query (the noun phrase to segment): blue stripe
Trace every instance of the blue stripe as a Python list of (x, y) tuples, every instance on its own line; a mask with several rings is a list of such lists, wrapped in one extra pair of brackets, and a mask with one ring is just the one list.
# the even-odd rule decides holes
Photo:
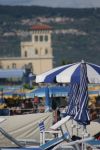
[(88, 107), (87, 109), (88, 105), (88, 86), (87, 71), (86, 64), (84, 63), (82, 63), (81, 66), (80, 81), (80, 87), (79, 102), (79, 110), (74, 118), (76, 121), (84, 125), (86, 125), (90, 123), (89, 113), (88, 112)]
[(51, 83), (56, 82), (56, 76), (60, 73), (64, 71), (66, 69), (76, 64), (69, 64), (71, 65), (66, 65), (66, 66), (62, 68), (57, 70), (58, 71), (55, 71), (52, 73), (46, 76), (46, 78), (44, 80), (45, 83)]
[(71, 77), (71, 82), (76, 83), (78, 83), (79, 85), (80, 81), (80, 69), (81, 65), (79, 65), (73, 73)]
[(43, 121), (39, 123), (40, 132), (45, 130), (44, 121)]
[(78, 95), (80, 94), (78, 94), (79, 92), (79, 84), (75, 83), (70, 82), (72, 83), (70, 83), (70, 88), (69, 99), (69, 103), (67, 111), (67, 115), (69, 115), (73, 117), (74, 117), (77, 111)]

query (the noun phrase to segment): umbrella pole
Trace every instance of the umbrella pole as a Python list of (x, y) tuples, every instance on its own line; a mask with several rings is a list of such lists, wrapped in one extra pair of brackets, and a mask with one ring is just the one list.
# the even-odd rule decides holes
[[(84, 139), (84, 125), (83, 128), (82, 137), (82, 141)], [(82, 142), (82, 150), (84, 150), (84, 143)]]
[(72, 132), (72, 137), (73, 135), (73, 118), (72, 121), (72, 126), (71, 124)]
[(77, 130), (77, 137), (78, 135), (78, 129), (79, 127), (77, 122), (77, 128), (76, 126)]
[(77, 123), (76, 126), (77, 130), (76, 134), (77, 132), (77, 136), (79, 136), (79, 130), (81, 127), (79, 126), (81, 125)]
[[(87, 137), (86, 134), (87, 133), (86, 126), (83, 126), (83, 127), (82, 139), (84, 140), (85, 137)], [(86, 147), (83, 141), (82, 143), (82, 150), (86, 150)]]
[(73, 120), (72, 118), (72, 126), (71, 124), (72, 131), (72, 135), (73, 137), (74, 131), (75, 123), (74, 125)]

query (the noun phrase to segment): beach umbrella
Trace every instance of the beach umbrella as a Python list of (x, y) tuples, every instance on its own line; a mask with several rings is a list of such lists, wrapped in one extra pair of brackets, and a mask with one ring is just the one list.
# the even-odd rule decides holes
[(30, 73), (28, 77), (29, 78), (29, 82), (30, 88), (32, 88), (32, 84), (33, 80), (35, 80), (36, 75), (32, 73)]
[[(86, 62), (84, 63), (81, 61), (82, 62), (66, 65), (59, 67), (55, 68), (40, 75), (36, 76), (36, 81), (37, 83), (42, 82), (47, 82), (45, 83), (51, 82), (49, 83), (55, 82), (64, 83), (68, 83), (73, 82), (73, 83), (82, 84), (82, 81), (81, 81), (83, 77), (84, 76), (86, 75), (87, 82), (87, 84), (90, 83), (100, 83), (100, 66), (98, 66), (98, 65)], [(73, 87), (72, 93), (73, 93), (74, 93), (74, 94), (70, 97), (70, 101), (73, 98), (73, 99), (68, 106), (69, 107), (67, 108), (72, 110), (70, 114), (71, 115), (75, 115), (76, 108), (78, 110), (79, 105), (80, 106), (80, 109), (82, 105), (80, 101), (80, 105), (79, 103), (79, 100), (78, 95), (82, 95), (80, 94), (77, 94), (77, 92), (75, 94), (74, 91), (75, 92)], [(84, 118), (82, 123), (87, 124), (89, 120), (87, 106), (86, 108), (87, 104), (86, 106), (87, 102), (87, 98), (86, 100), (86, 102), (84, 98), (85, 97), (83, 97), (84, 101), (84, 103), (86, 103), (83, 108), (80, 112), (83, 110), (84, 110), (82, 113), (82, 116), (84, 112)], [(85, 75), (81, 75), (83, 74), (83, 64), (84, 64), (85, 64), (85, 68), (84, 70), (86, 70), (86, 73), (84, 73)], [(81, 88), (80, 89), (80, 90), (77, 89), (76, 91), (80, 91), (81, 91)], [(77, 95), (75, 99), (72, 96), (74, 96)], [(88, 89), (86, 89), (86, 92), (88, 92)], [(85, 93), (83, 95), (81, 96), (85, 96), (84, 95)], [(74, 118), (77, 119), (77, 118), (78, 117)], [(70, 85), (73, 86), (72, 84)], [(81, 84), (80, 86), (81, 87)]]
[[(62, 83), (70, 83), (72, 78), (74, 82), (74, 79), (76, 83), (77, 81), (79, 84), (80, 78), (80, 73), (81, 63), (83, 62), (79, 62), (77, 63), (76, 63), (65, 65), (58, 67), (57, 67), (46, 72), (42, 74), (36, 76), (36, 83), (44, 82), (47, 83), (51, 83), (55, 82)], [(86, 62), (87, 74), (88, 82), (91, 83), (100, 83), (100, 66), (98, 66), (98, 65)]]
[[(51, 98), (53, 94), (54, 97), (62, 97), (60, 96), (64, 97), (68, 96), (69, 88), (69, 86), (50, 86), (48, 87), (49, 89), (49, 95)], [(45, 88), (47, 87), (40, 87), (35, 89), (34, 89), (29, 92), (26, 93), (26, 97), (34, 98), (33, 97), (35, 96), (33, 95), (40, 97), (44, 97), (45, 95)]]
[(49, 88), (47, 86), (45, 89), (45, 112), (49, 112), (51, 109), (51, 103), (52, 105), (51, 100), (49, 93)]
[(84, 125), (86, 125), (90, 123), (90, 120), (88, 108), (88, 99), (89, 101), (88, 94), (88, 85), (87, 70), (86, 65), (83, 61), (81, 64), (80, 77), (80, 85), (79, 89), (78, 104), (78, 110), (74, 118), (74, 120), (75, 120), (81, 124)]
[(6, 103), (5, 102), (3, 95), (3, 89), (1, 89), (0, 94), (0, 104)]

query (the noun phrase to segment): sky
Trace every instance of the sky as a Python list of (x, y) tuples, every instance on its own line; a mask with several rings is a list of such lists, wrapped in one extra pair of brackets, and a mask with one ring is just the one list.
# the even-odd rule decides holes
[(11, 6), (18, 5), (24, 5), (28, 6), (35, 5), (42, 6), (55, 7), (59, 7), (74, 8), (87, 8), (96, 7), (100, 7), (100, 0), (0, 0), (0, 4), (3, 5), (13, 5)]

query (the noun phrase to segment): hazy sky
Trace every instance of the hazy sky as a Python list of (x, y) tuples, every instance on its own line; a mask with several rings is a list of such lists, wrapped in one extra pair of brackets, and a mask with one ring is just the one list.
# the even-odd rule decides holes
[(0, 0), (0, 4), (5, 5), (29, 5), (27, 6), (32, 5), (38, 5), (43, 6), (58, 7), (72, 7), (77, 8), (92, 7), (100, 7), (100, 0)]

